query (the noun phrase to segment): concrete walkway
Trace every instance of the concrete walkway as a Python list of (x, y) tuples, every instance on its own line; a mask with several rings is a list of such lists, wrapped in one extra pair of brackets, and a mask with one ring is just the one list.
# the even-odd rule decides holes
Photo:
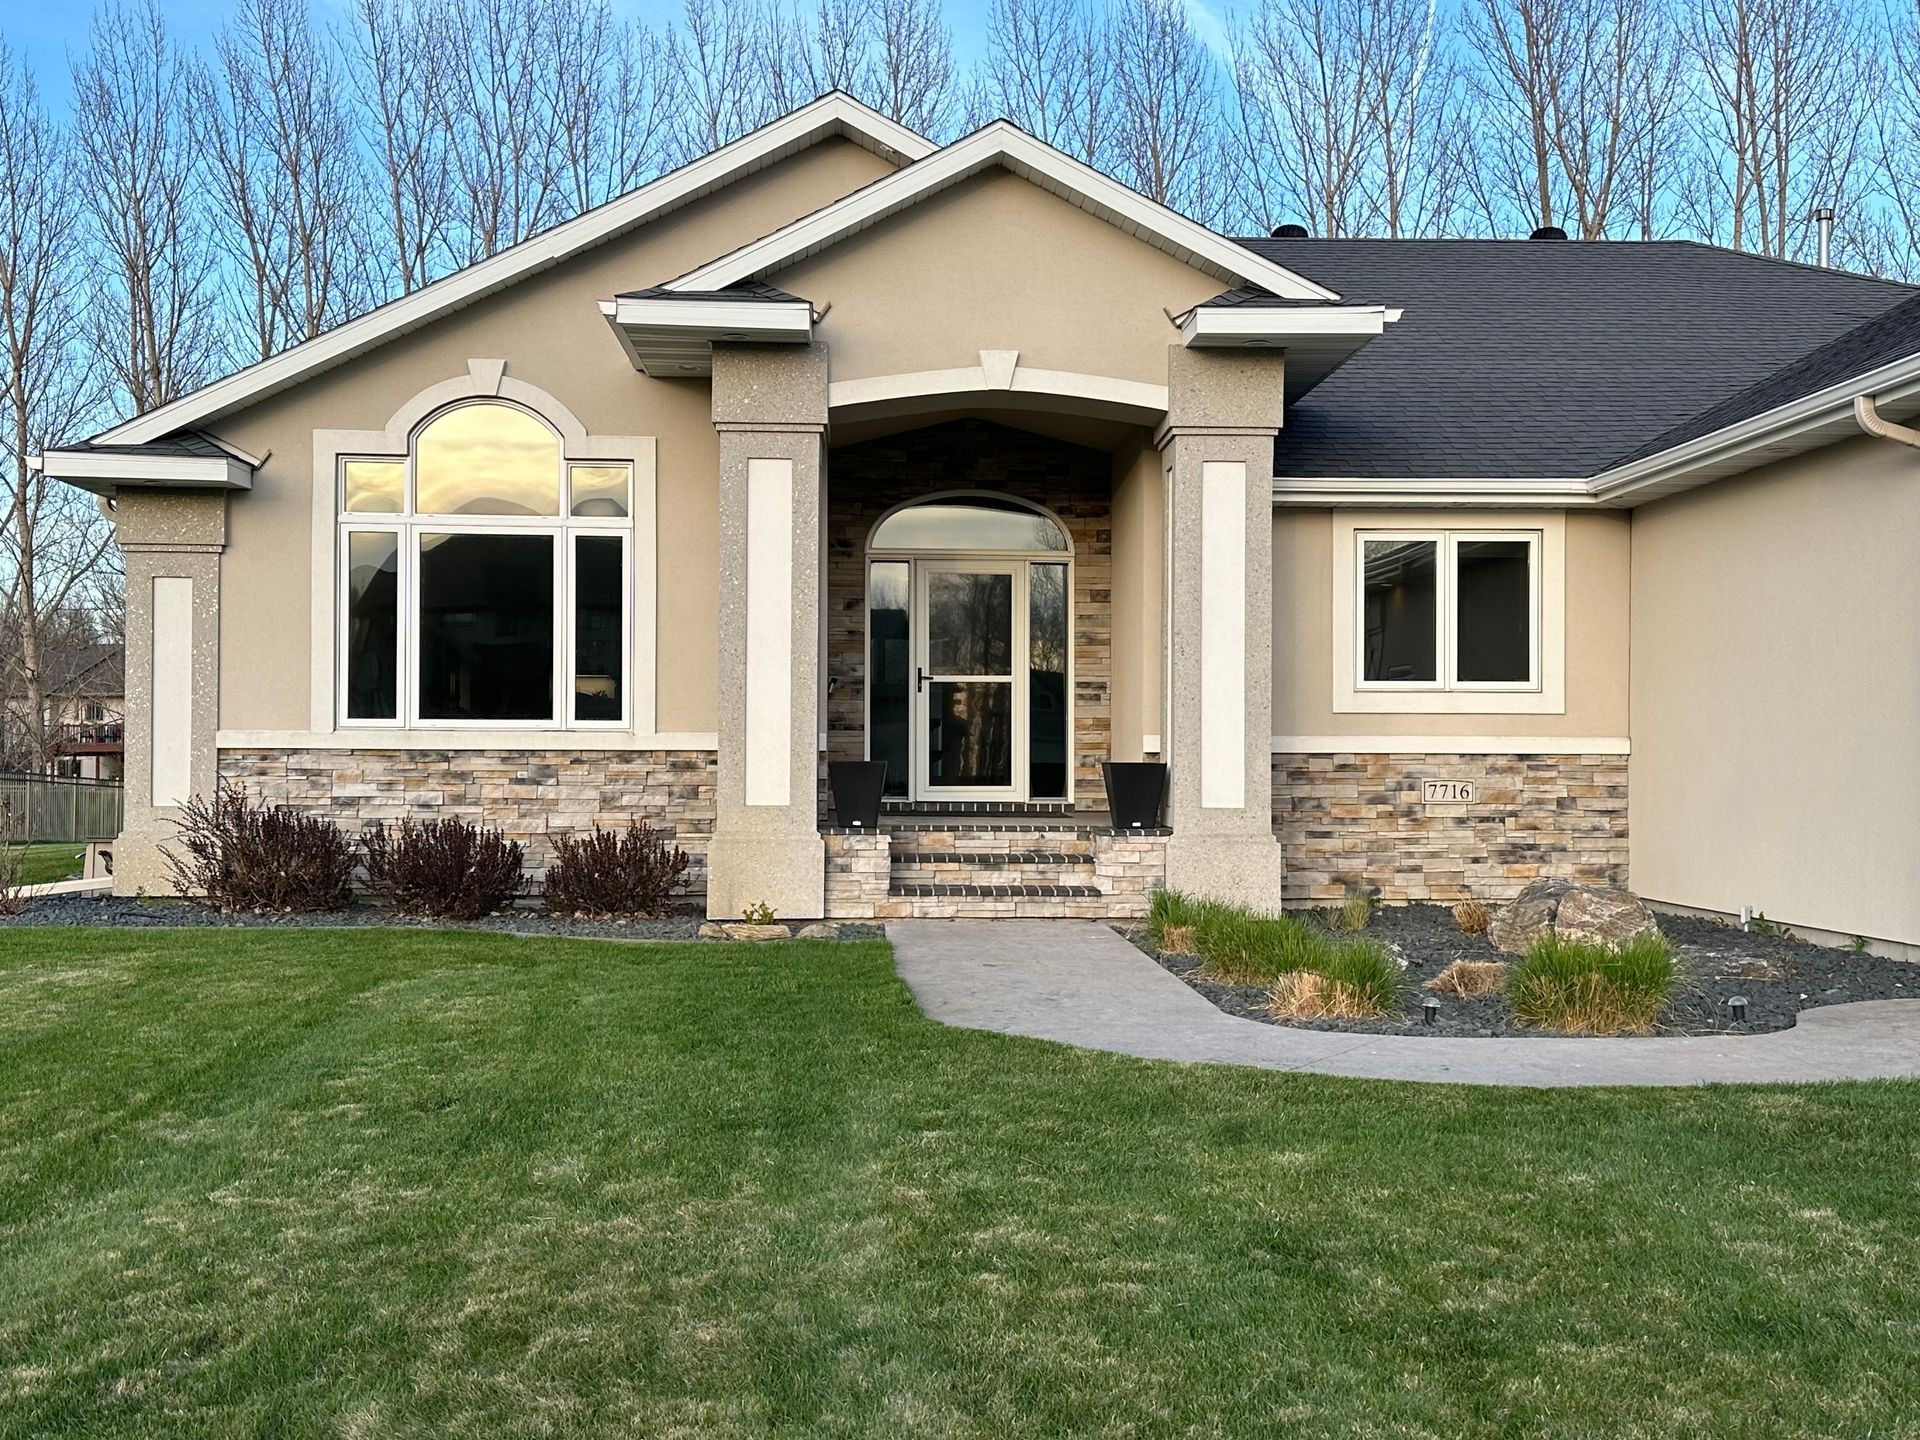
[(1594, 1039), (1440, 1038), (1362, 1035), (1281, 1027), (1228, 1016), (1104, 924), (1067, 921), (906, 921), (887, 924), (898, 970), (926, 1015), (949, 1025), (1032, 1037), (1148, 1058), (1251, 1066), (1359, 1078), (1521, 1086), (1688, 1085), (1722, 1082), (1793, 1082), (1920, 1077), (1920, 1001), (1867, 1002), (1810, 1010), (1789, 1030), (1746, 1036)]

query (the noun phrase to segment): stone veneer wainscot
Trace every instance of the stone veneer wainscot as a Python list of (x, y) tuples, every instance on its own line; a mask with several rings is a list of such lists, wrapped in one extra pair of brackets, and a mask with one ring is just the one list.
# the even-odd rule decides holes
[(715, 816), (715, 755), (709, 751), (308, 750), (222, 750), (218, 773), (262, 801), (329, 818), (352, 832), (372, 822), (455, 817), (496, 828), (526, 845), (529, 870), (543, 871), (551, 855), (550, 834), (623, 828), (634, 818), (671, 832), (675, 843), (693, 857), (685, 888), (696, 895), (705, 892), (705, 858)]
[[(1293, 905), (1337, 902), (1355, 887), (1376, 887), (1383, 901), (1507, 900), (1541, 875), (1624, 885), (1627, 879), (1627, 758), (1613, 755), (1472, 755), (1436, 754), (1281, 754), (1273, 759), (1274, 815), (1285, 858), (1284, 899)], [(1475, 793), (1472, 805), (1426, 805), (1421, 791), (1424, 780), (1471, 780)]]

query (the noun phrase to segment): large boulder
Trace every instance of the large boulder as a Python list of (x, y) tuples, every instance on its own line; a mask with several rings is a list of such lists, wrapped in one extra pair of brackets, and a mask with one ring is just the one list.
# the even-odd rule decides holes
[(1529, 883), (1514, 900), (1499, 910), (1489, 923), (1487, 934), (1498, 950), (1523, 955), (1541, 937), (1551, 932), (1569, 938), (1618, 945), (1639, 934), (1657, 930), (1656, 920), (1646, 905), (1626, 890), (1548, 877)]

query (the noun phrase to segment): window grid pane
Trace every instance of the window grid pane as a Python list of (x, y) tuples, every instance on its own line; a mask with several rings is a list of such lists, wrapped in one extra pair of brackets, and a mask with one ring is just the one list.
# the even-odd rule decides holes
[(346, 718), (357, 720), (395, 720), (398, 714), (399, 531), (352, 531), (347, 535), (346, 558), (347, 615), (344, 647), (346, 662)]
[(624, 687), (624, 543), (620, 536), (581, 535), (574, 538), (574, 634), (573, 691), (574, 719), (584, 722), (617, 722), (622, 718)]
[(1454, 601), (1455, 617), (1454, 679), (1461, 684), (1527, 684), (1533, 680), (1533, 610), (1530, 538), (1457, 538), (1454, 548)]
[(551, 722), (554, 718), (554, 537), (550, 535), (422, 533), (418, 568), (419, 620), (419, 715), (424, 720)]
[(569, 466), (570, 500), (570, 514), (580, 518), (623, 518), (630, 514), (630, 472), (627, 466), (576, 465)]
[(561, 455), (558, 437), (532, 415), (504, 404), (465, 404), (442, 413), (422, 430), (415, 441), (416, 508), (419, 513), (440, 515), (555, 516), (559, 514)]
[(1362, 610), (1362, 679), (1377, 683), (1430, 684), (1439, 680), (1438, 613), (1438, 540), (1434, 538), (1368, 538), (1363, 547)]
[(399, 514), (404, 510), (404, 462), (396, 460), (359, 460), (343, 462), (342, 509), (348, 513)]

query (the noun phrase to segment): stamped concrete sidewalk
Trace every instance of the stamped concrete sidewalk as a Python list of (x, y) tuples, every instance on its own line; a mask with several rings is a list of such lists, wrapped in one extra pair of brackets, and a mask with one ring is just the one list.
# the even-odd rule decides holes
[(949, 1025), (1015, 1034), (1148, 1058), (1240, 1065), (1359, 1078), (1521, 1086), (1688, 1085), (1722, 1082), (1795, 1082), (1920, 1077), (1920, 1002), (1899, 1000), (1858, 1003), (1804, 1011), (1794, 1029), (1749, 1036), (1593, 1039), (1437, 1038), (1364, 1035), (1280, 1027), (1226, 1015), (1104, 924), (1068, 921), (906, 921), (887, 924), (897, 969), (926, 1015)]

